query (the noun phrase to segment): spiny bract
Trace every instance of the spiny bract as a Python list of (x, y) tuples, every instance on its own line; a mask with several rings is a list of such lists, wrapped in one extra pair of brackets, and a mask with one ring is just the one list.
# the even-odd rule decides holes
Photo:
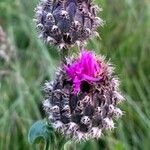
[(36, 11), (35, 19), (40, 35), (40, 37), (44, 39), (47, 43), (56, 45), (57, 46), (61, 49), (63, 48), (67, 48), (76, 44), (81, 47), (88, 38), (99, 34), (95, 31), (98, 26), (103, 24), (103, 22), (97, 15), (98, 10), (100, 10), (98, 7), (92, 4), (91, 0), (41, 0), (41, 1), (37, 7), (36, 6), (35, 13)]
[[(49, 82), (45, 83), (44, 90), (46, 94), (45, 99), (43, 102), (43, 106), (48, 116), (48, 119), (54, 128), (55, 129), (65, 135), (66, 137), (75, 139), (77, 141), (85, 140), (93, 138), (99, 138), (103, 129), (108, 129), (110, 130), (114, 128), (113, 116), (114, 117), (118, 118), (122, 115), (122, 111), (116, 105), (124, 99), (120, 92), (119, 87), (119, 83), (118, 79), (114, 74), (112, 64), (105, 62), (104, 58), (100, 56), (96, 57), (92, 52), (83, 51), (78, 58), (72, 58), (74, 59), (67, 58), (67, 64), (60, 67), (56, 74), (54, 82)], [(73, 91), (76, 89), (75, 84), (79, 84), (76, 82), (74, 82), (75, 77), (80, 79), (80, 86), (76, 92)], [(72, 69), (76, 69), (71, 73), (67, 72), (68, 68), (72, 68), (73, 64), (80, 64), (80, 69), (78, 66)], [(87, 69), (88, 63), (94, 63), (93, 67)], [(98, 80), (91, 80), (91, 76)], [(81, 71), (83, 65), (85, 70)], [(86, 57), (88, 57), (88, 62), (86, 61)], [(90, 75), (89, 70), (91, 73)], [(81, 58), (84, 57), (84, 59)]]

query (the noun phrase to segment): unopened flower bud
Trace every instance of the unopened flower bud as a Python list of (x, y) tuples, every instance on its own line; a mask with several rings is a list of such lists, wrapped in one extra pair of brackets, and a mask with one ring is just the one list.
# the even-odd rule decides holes
[[(51, 0), (41, 0), (38, 6), (36, 7), (35, 11), (36, 13), (35, 18), (38, 30), (41, 35), (42, 33), (42, 38), (49, 44), (53, 44), (57, 46), (62, 49), (63, 47), (67, 48), (76, 44), (77, 41), (80, 41), (80, 44), (83, 44), (85, 40), (86, 40), (94, 35), (95, 31), (98, 26), (103, 25), (103, 21), (98, 17), (97, 18), (98, 7), (95, 6), (91, 1), (87, 0), (79, 1), (81, 0), (55, 0), (57, 1)], [(55, 39), (53, 40), (47, 40), (48, 37), (52, 39)], [(61, 43), (64, 43), (64, 46), (60, 46)], [(68, 33), (68, 37), (65, 36), (66, 33)]]

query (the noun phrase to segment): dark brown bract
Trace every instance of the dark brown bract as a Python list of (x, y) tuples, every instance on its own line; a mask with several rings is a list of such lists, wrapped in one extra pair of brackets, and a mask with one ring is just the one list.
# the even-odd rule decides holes
[(92, 4), (91, 0), (41, 0), (41, 1), (35, 10), (36, 12), (35, 20), (36, 20), (37, 27), (39, 31), (40, 35), (40, 37), (44, 39), (47, 43), (56, 45), (57, 46), (62, 49), (63, 48), (67, 48), (76, 44), (79, 46), (83, 45), (85, 40), (92, 36), (97, 35), (97, 32), (95, 31), (98, 26), (103, 24), (103, 22), (98, 16), (97, 18), (98, 7)]

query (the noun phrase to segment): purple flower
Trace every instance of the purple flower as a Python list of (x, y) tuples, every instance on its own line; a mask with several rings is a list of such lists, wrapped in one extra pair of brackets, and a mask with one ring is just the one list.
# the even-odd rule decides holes
[(65, 67), (66, 69), (66, 71), (68, 75), (72, 80), (74, 85), (74, 93), (76, 93), (80, 91), (81, 82), (83, 81), (87, 81), (88, 83), (92, 84), (92, 82), (99, 81), (100, 78), (99, 77), (97, 78), (98, 73), (99, 73), (101, 68), (99, 63), (98, 63), (96, 58), (94, 54), (92, 52), (86, 51), (82, 51), (80, 55), (79, 59), (75, 60), (71, 65)]
[(74, 58), (66, 58), (65, 65), (59, 67), (56, 73), (54, 80), (46, 83), (44, 87), (45, 95), (45, 99), (43, 102), (43, 106), (45, 111), (47, 115), (48, 120), (56, 131), (64, 135), (68, 139), (74, 140), (78, 142), (91, 139), (100, 138), (104, 130), (111, 130), (115, 128), (113, 118), (118, 118), (122, 116), (123, 112), (119, 109), (117, 105), (124, 99), (120, 91), (119, 86), (119, 81), (117, 77), (114, 72), (114, 68), (113, 68), (111, 63), (106, 61), (104, 56), (98, 55), (100, 56), (95, 55), (91, 52), (83, 50), (80, 55)]

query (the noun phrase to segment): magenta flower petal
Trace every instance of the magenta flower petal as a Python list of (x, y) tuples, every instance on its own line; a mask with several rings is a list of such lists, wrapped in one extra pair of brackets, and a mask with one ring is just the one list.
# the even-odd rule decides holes
[(97, 78), (97, 75), (100, 70), (100, 65), (99, 65), (95, 56), (92, 52), (86, 51), (82, 51), (80, 54), (80, 55), (79, 59), (78, 59), (71, 64), (68, 65), (70, 66), (65, 66), (66, 71), (68, 75), (72, 80), (74, 85), (74, 92), (76, 93), (80, 91), (80, 86), (82, 81), (88, 81), (90, 83), (100, 80), (101, 79)]
[(95, 78), (84, 74), (83, 77), (85, 80), (86, 81), (94, 81), (92, 82), (98, 81), (101, 79), (99, 78)]

